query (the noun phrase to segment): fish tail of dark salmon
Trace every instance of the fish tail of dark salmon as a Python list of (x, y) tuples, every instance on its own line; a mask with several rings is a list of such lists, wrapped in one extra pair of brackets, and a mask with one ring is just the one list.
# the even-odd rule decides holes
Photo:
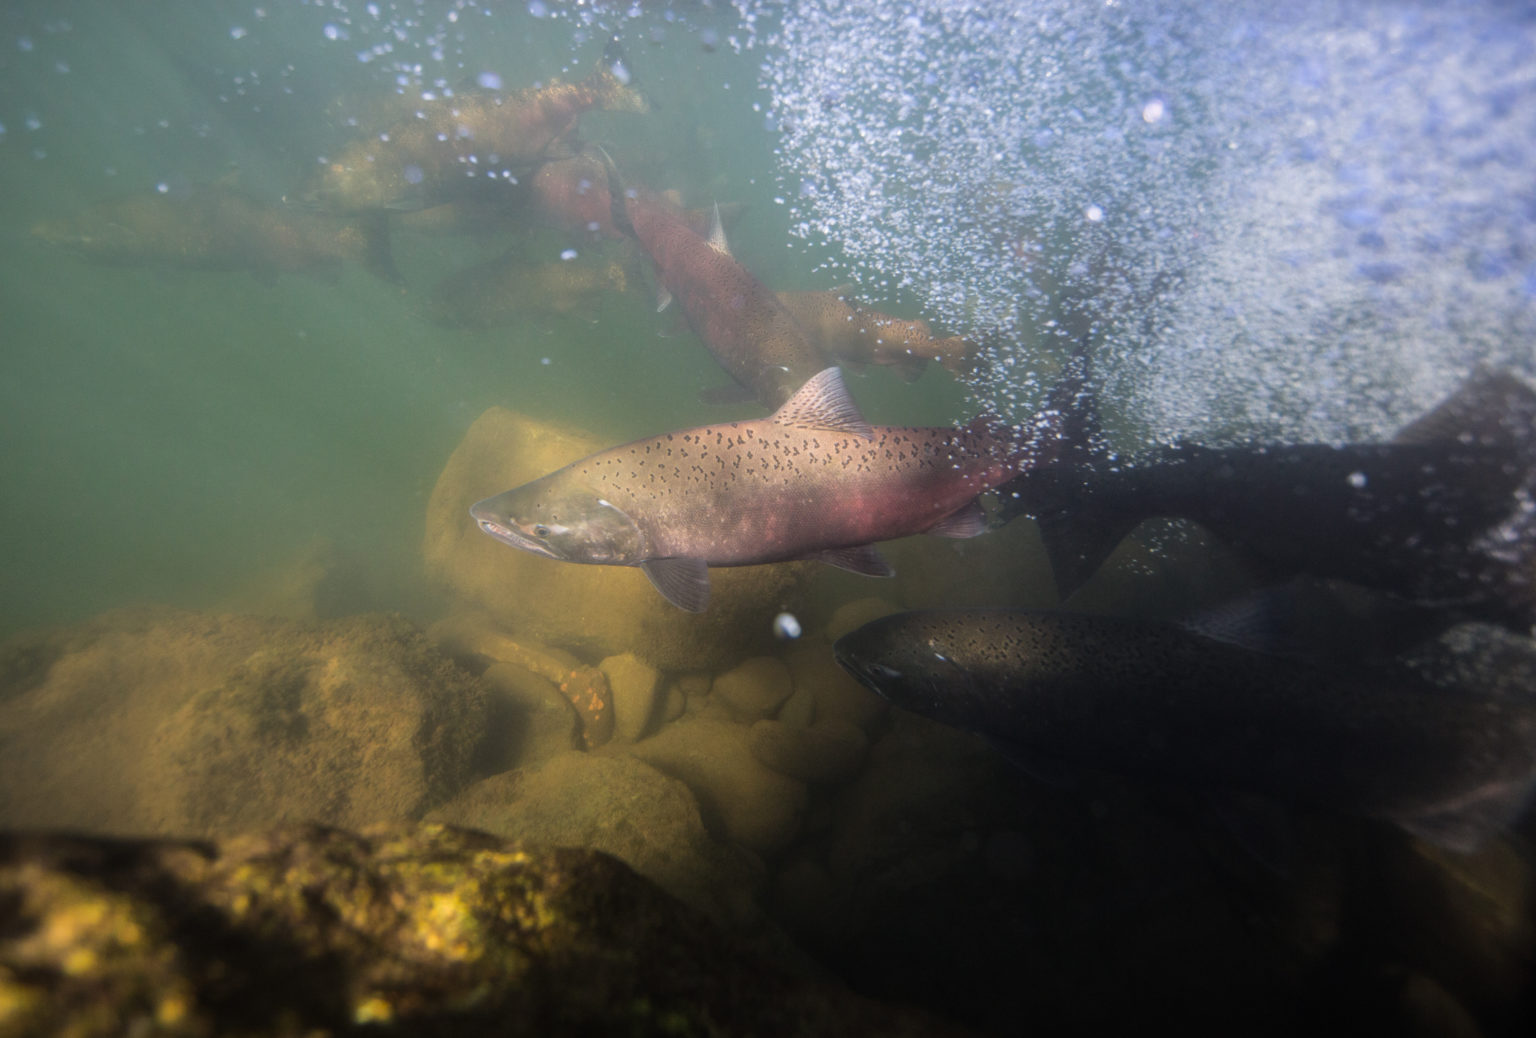
[(1069, 356), (1041, 411), (1022, 429), (1023, 446), (1018, 463), (1020, 474), (998, 488), (1000, 507), (997, 520), (1003, 524), (1023, 514), (1035, 519), (1052, 568), (1059, 596), (1065, 599), (1088, 579), (1144, 517), (1132, 513), (1081, 511), (1063, 505), (1081, 496), (1068, 491), (1080, 481), (1084, 471), (1108, 462), (1112, 456), (1103, 435), (1091, 382), (1091, 349), (1086, 343), (1079, 343)]

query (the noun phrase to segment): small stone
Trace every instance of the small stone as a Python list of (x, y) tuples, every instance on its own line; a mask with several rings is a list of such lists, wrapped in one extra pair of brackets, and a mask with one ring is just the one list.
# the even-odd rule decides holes
[(759, 853), (772, 853), (790, 844), (800, 832), (808, 795), (805, 784), (764, 766), (750, 753), (748, 729), (734, 722), (690, 717), (664, 728), (654, 736), (634, 745), (630, 753), (659, 770), (685, 783), (698, 799), (706, 825), (719, 834)]
[(468, 613), (450, 617), (433, 625), (428, 634), (447, 652), (461, 659), (514, 664), (550, 681), (574, 706), (582, 721), (582, 738), (588, 749), (603, 745), (613, 736), (614, 721), (609, 684), (605, 675), (598, 669), (587, 665), (565, 650), (549, 647), (527, 638), (514, 638), (498, 627), (494, 620), (483, 614)]
[(778, 720), (792, 727), (808, 727), (814, 722), (816, 711), (816, 698), (811, 689), (797, 686), (794, 692), (782, 705), (777, 715)]
[(782, 774), (810, 783), (837, 783), (850, 778), (862, 765), (868, 742), (862, 729), (847, 721), (833, 718), (809, 727), (795, 727), (776, 720), (759, 720), (749, 729), (749, 748), (758, 761)]
[(663, 723), (669, 723), (683, 716), (687, 709), (688, 699), (683, 686), (680, 682), (673, 682), (667, 686), (664, 695), (661, 710), (661, 716)]
[(786, 662), (792, 673), (795, 687), (808, 689), (816, 700), (816, 718), (820, 721), (832, 718), (842, 719), (867, 729), (890, 709), (887, 701), (858, 682), (836, 662), (829, 644), (819, 639), (804, 639), (786, 654)]
[(643, 737), (655, 719), (658, 694), (661, 684), (660, 672), (630, 652), (619, 655), (607, 657), (599, 663), (599, 670), (606, 676), (611, 694), (614, 719), (614, 738), (622, 742), (633, 742)]
[(781, 660), (773, 657), (760, 656), (751, 658), (717, 677), (712, 685), (711, 694), (727, 706), (738, 719), (749, 721), (770, 717), (792, 693), (794, 688), (789, 671)]
[(486, 670), (481, 680), (498, 696), (492, 701), (493, 720), (488, 726), (487, 745), (482, 748), (482, 770), (494, 772), (516, 766), (527, 767), (560, 753), (571, 751), (580, 739), (581, 720), (574, 707), (549, 680), (515, 664), (496, 663)]

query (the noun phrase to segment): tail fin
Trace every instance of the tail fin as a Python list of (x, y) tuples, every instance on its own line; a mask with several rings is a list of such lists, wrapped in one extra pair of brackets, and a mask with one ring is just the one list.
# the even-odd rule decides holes
[(363, 237), (363, 251), (361, 259), (363, 265), (369, 272), (392, 285), (403, 286), (404, 281), (393, 260), (387, 214), (382, 211), (361, 215), (357, 224)]
[(1034, 462), (998, 490), (1000, 500), (999, 521), (1004, 523), (1023, 514), (1035, 518), (1051, 564), (1059, 596), (1065, 599), (1087, 581), (1123, 539), (1139, 524), (1141, 516), (1098, 512), (1081, 507), (1088, 492), (1084, 482), (1110, 458), (1091, 386), (1090, 350), (1082, 342), (1073, 349), (1034, 424), (1038, 431)]
[(1038, 480), (1036, 474), (1044, 468), (1069, 468), (1090, 470), (1109, 456), (1103, 437), (1096, 405), (1089, 383), (1090, 372), (1088, 350), (1081, 345), (1075, 349), (1064, 365), (1059, 379), (1049, 392), (1044, 406), (1029, 424), (1033, 431), (1033, 443), (1028, 467), (1015, 480), (1001, 488), (1003, 495), (1002, 521), (1006, 521), (1020, 514), (1031, 514), (1030, 503), (1020, 491)]
[(1402, 428), (1393, 439), (1400, 443), (1473, 442), (1489, 446), (1510, 447), (1529, 464), (1536, 464), (1536, 391), (1510, 372), (1480, 367), (1443, 402)]
[[(1003, 515), (1010, 517), (1026, 514), (1034, 517), (1051, 566), (1058, 595), (1064, 601), (1091, 578), (1124, 538), (1140, 524), (1141, 516), (1117, 513), (1079, 514), (1066, 504), (1081, 495), (1082, 469), (1067, 467), (1042, 469), (1025, 473), (1000, 489)], [(1049, 508), (1040, 508), (1040, 502), (1049, 502)]]
[(638, 236), (628, 212), (628, 190), (616, 165), (606, 149), (598, 144), (592, 144), (587, 146), (600, 157), (606, 168), (612, 222), (621, 233), (638, 240)]

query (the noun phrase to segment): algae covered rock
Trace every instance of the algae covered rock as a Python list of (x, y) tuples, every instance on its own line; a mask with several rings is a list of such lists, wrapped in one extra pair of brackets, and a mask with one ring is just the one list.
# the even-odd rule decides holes
[(465, 602), (490, 613), (502, 628), (595, 659), (632, 652), (660, 670), (721, 668), (773, 645), (772, 618), (802, 596), (810, 563), (711, 569), (711, 600), (706, 613), (690, 614), (666, 602), (637, 568), (570, 564), (512, 549), (479, 532), (467, 510), (475, 502), (544, 475), (608, 445), (579, 431), (557, 427), (494, 407), (477, 418), (445, 466), (428, 503), (424, 547), (428, 574)]
[(785, 848), (799, 834), (806, 810), (807, 794), (806, 784), (770, 769), (751, 755), (749, 729), (739, 723), (703, 717), (685, 719), (668, 725), (654, 736), (634, 745), (630, 752), (662, 772), (683, 781), (697, 797), (707, 826), (714, 832), (761, 854)]
[(0, 932), (0, 1034), (210, 1034), (277, 1035), (356, 1033), (361, 1026), (391, 1034), (845, 1035), (949, 1033), (932, 1019), (874, 1004), (833, 985), (799, 977), (760, 950), (726, 938), (706, 917), (684, 906), (608, 855), (589, 850), (545, 849), (442, 826), (417, 825), (350, 832), (307, 826), (207, 843), (52, 836), (0, 836), (0, 904), (6, 905), (6, 925)]
[(484, 688), (437, 650), (412, 624), (398, 617), (367, 616), (316, 624), (158, 609), (117, 611), (80, 627), (12, 639), (0, 653), (0, 671), (11, 676), (0, 696), (0, 824), (131, 834), (211, 835), (286, 821), (310, 820), (351, 825), (415, 818), (468, 783), (486, 724), (487, 703)]

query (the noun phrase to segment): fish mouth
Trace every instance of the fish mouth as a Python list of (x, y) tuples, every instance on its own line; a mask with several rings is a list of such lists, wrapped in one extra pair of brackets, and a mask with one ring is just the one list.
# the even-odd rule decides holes
[(495, 539), (513, 547), (530, 553), (557, 560), (561, 558), (546, 544), (522, 533), (518, 530), (478, 511), (478, 505), (469, 510), (480, 530)]
[(834, 644), (833, 653), (836, 662), (861, 683), (884, 698), (889, 698), (892, 682), (900, 680), (903, 676), (901, 672), (895, 669), (861, 657), (855, 651), (839, 642)]

